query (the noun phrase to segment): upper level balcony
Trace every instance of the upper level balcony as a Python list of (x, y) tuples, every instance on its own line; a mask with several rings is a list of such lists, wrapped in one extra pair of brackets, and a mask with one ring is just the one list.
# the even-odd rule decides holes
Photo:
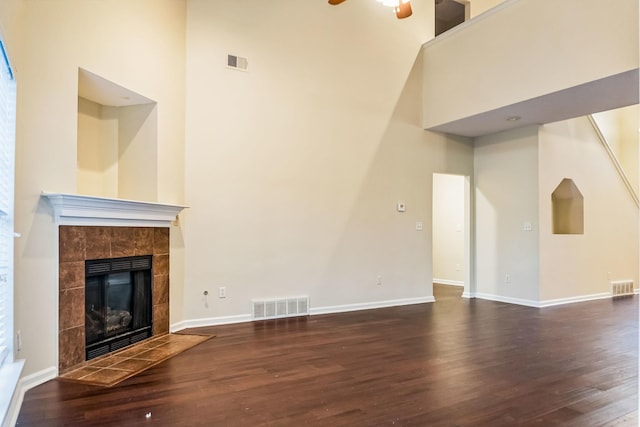
[(638, 0), (618, 0), (611, 2), (592, 0), (508, 0), (498, 6), (440, 35), (423, 46), (424, 73), (423, 80), (423, 128), (430, 130), (472, 137), (489, 134), (516, 127), (553, 122), (635, 104), (639, 98), (639, 63)]

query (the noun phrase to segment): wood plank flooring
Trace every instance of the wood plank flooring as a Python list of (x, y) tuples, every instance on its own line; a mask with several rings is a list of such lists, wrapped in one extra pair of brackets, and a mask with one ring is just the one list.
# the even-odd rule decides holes
[(54, 380), (27, 391), (18, 420), (18, 426), (493, 426), (638, 426), (638, 297), (595, 301), (541, 309), (457, 297), (462, 288), (436, 286), (436, 303), (300, 318), (194, 329), (190, 331), (217, 336), (109, 389)]

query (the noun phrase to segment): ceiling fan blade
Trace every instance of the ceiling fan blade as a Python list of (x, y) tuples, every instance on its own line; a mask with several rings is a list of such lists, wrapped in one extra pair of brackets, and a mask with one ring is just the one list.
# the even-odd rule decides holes
[(346, 0), (328, 0), (328, 3), (331, 5), (337, 5), (345, 1)]
[(402, 3), (402, 0), (397, 8), (396, 6), (396, 15), (398, 19), (403, 19), (408, 17), (412, 15), (412, 10), (410, 2), (408, 0), (406, 3)]

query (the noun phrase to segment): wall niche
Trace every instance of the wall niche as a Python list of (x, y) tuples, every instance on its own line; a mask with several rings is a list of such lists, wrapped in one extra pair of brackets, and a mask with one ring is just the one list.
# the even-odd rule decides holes
[(584, 234), (584, 199), (582, 194), (572, 179), (564, 178), (552, 193), (552, 200), (553, 234)]
[(102, 197), (147, 201), (157, 201), (157, 103), (152, 100), (81, 68), (78, 71), (77, 183), (78, 194)]

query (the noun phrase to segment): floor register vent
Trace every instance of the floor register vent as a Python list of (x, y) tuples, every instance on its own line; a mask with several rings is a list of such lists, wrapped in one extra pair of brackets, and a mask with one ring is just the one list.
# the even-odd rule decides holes
[(286, 298), (278, 299), (252, 300), (252, 320), (262, 320), (301, 316), (309, 315), (309, 299), (306, 295), (301, 297)]
[(612, 296), (615, 297), (633, 295), (634, 293), (634, 282), (629, 280), (622, 281), (614, 281), (610, 282), (611, 284)]

